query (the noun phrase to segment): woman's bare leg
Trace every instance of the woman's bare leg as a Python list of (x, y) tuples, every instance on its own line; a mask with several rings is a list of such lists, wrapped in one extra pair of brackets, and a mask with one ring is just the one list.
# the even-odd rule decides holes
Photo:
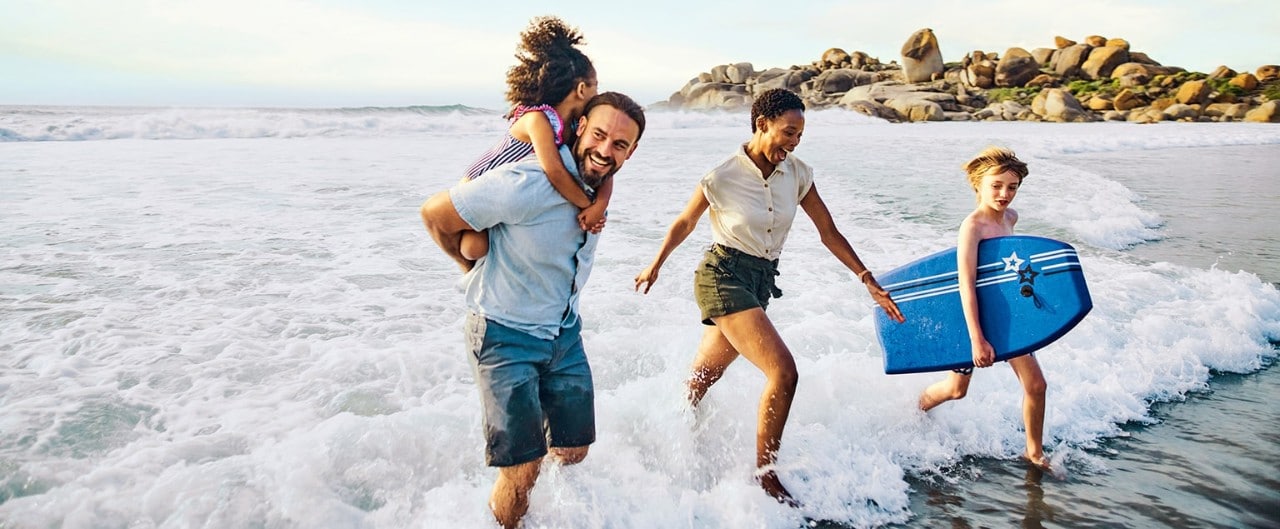
[(770, 467), (774, 464), (799, 379), (793, 357), (762, 308), (754, 308), (713, 319), (717, 328), (732, 349), (745, 358), (762, 371), (766, 377), (766, 383), (758, 407), (757, 454), (757, 467), (763, 470), (758, 477), (763, 489), (778, 501), (792, 505), (797, 504)]

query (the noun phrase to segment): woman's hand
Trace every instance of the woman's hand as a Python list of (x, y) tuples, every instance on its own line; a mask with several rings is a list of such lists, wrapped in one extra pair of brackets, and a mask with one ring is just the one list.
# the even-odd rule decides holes
[(888, 291), (884, 290), (873, 276), (868, 273), (864, 279), (864, 283), (873, 299), (888, 315), (891, 319), (899, 323), (903, 323), (905, 319), (897, 305), (892, 299)]
[(982, 368), (989, 367), (995, 362), (995, 353), (994, 349), (988, 341), (983, 338), (972, 343), (972, 356), (974, 366)]
[(640, 291), (641, 285), (644, 285), (643, 293), (647, 294), (652, 286), (657, 282), (659, 275), (660, 265), (652, 264), (635, 277), (635, 290)]

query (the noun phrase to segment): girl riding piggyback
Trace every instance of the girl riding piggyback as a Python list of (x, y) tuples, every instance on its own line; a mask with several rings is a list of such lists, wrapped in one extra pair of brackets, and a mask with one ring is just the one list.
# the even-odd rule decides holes
[[(606, 210), (614, 182), (610, 178), (592, 192), (579, 185), (564, 165), (558, 150), (561, 145), (572, 144), (576, 133), (575, 128), (587, 101), (596, 95), (598, 82), (592, 62), (576, 47), (584, 40), (578, 32), (556, 17), (538, 17), (522, 34), (516, 57), (520, 61), (508, 70), (506, 99), (514, 106), (508, 116), (510, 126), (504, 138), (468, 168), (465, 179), (470, 180), (497, 166), (522, 159), (534, 153), (551, 184), (567, 200), (582, 210), (578, 218), (581, 229), (598, 233), (604, 226)], [(476, 260), (488, 253), (488, 233), (469, 231), (463, 233), (460, 250), (464, 258)]]

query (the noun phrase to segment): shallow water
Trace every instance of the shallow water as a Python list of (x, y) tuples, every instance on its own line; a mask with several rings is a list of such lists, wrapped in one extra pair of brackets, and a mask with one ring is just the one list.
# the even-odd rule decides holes
[[(486, 527), (485, 503), (495, 472), (483, 464), (477, 399), (461, 349), (461, 307), (456, 270), (423, 233), (416, 209), (424, 197), (457, 181), (462, 167), (491, 143), (501, 120), (414, 111), (0, 110), (0, 480), (0, 521), (15, 527)], [(632, 277), (647, 264), (699, 175), (745, 139), (743, 115), (655, 114), (637, 152), (619, 175), (615, 204), (583, 302), (584, 338), (596, 380), (599, 439), (586, 462), (574, 468), (548, 467), (532, 499), (528, 527), (796, 527), (805, 515), (859, 527), (960, 518), (957, 524), (1002, 526), (1028, 497), (1024, 489), (984, 491), (983, 475), (1018, 474), (1022, 441), (1017, 382), (1008, 369), (983, 372), (967, 399), (925, 416), (913, 412), (915, 397), (933, 375), (884, 376), (866, 294), (820, 244), (810, 223), (798, 219), (783, 257), (780, 287), (787, 293), (769, 308), (801, 371), (800, 387), (779, 458), (779, 474), (808, 505), (802, 514), (781, 507), (752, 484), (755, 410), (763, 378), (744, 362), (734, 365), (694, 414), (684, 406), (681, 387), (700, 335), (689, 276), (709, 235), (704, 223), (670, 259), (662, 280), (647, 297), (632, 292)], [(1046, 511), (1108, 495), (1095, 483), (1178, 484), (1165, 474), (1123, 474), (1110, 470), (1108, 445), (1163, 417), (1159, 403), (1211, 388), (1214, 372), (1256, 373), (1277, 354), (1268, 341), (1280, 337), (1280, 291), (1255, 275), (1137, 254), (1162, 242), (1177, 216), (1115, 178), (1067, 163), (1075, 153), (1164, 148), (1280, 145), (1280, 129), (1239, 124), (1161, 126), (1005, 124), (889, 125), (851, 113), (814, 113), (798, 156), (815, 166), (822, 195), (863, 260), (879, 271), (953, 244), (955, 226), (973, 204), (958, 165), (988, 143), (1009, 144), (1033, 165), (1033, 177), (1019, 194), (1020, 232), (1067, 239), (1079, 248), (1096, 306), (1087, 319), (1041, 356), (1053, 391), (1046, 427), (1048, 451), (1062, 456), (1068, 473), (1062, 489), (1043, 479)], [(922, 484), (945, 483), (935, 495)]]
[[(1154, 403), (1149, 421), (1127, 422), (1122, 434), (1083, 451), (1091, 456), (1089, 463), (1054, 476), (1017, 460), (970, 459), (943, 474), (913, 481), (912, 511), (919, 514), (904, 527), (1055, 527), (1280, 527), (1280, 445), (1280, 371), (1273, 367), (1251, 374), (1215, 373), (1207, 389), (1190, 393), (1185, 401)], [(1138, 202), (1164, 219), (1161, 238), (1134, 246), (1127, 252), (1144, 259), (1168, 261), (1188, 266), (1252, 272), (1271, 282), (1280, 281), (1280, 214), (1280, 184), (1274, 169), (1280, 166), (1280, 147), (1202, 147), (1079, 154), (1054, 159), (1121, 182), (1144, 197)]]

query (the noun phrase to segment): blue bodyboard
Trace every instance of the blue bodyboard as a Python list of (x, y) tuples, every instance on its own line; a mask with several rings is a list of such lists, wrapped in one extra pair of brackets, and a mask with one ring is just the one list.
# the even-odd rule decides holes
[[(976, 288), (981, 328), (1001, 361), (1033, 352), (1058, 339), (1079, 323), (1093, 307), (1076, 250), (1067, 243), (1043, 237), (1016, 235), (983, 240), (979, 243)], [(884, 353), (884, 371), (888, 374), (942, 371), (973, 366), (969, 337), (958, 290), (956, 248), (951, 248), (925, 257), (878, 276), (877, 281), (891, 294), (906, 319), (905, 323), (893, 322), (883, 311), (877, 310), (875, 324)]]

